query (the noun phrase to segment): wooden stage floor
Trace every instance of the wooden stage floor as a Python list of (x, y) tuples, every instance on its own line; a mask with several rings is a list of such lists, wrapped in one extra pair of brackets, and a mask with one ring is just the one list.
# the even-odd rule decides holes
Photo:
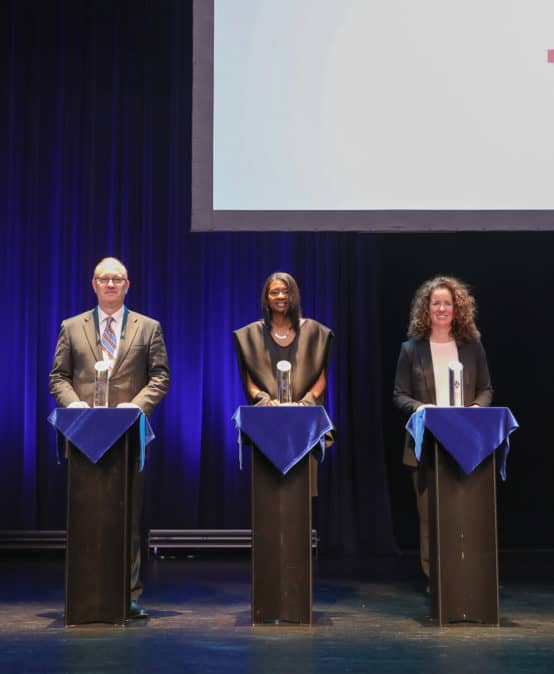
[(63, 627), (63, 559), (60, 555), (0, 556), (0, 674), (24, 673), (71, 674), (171, 674), (180, 672), (318, 674), (349, 672), (453, 674), (473, 672), (487, 674), (553, 673), (554, 667), (554, 551), (528, 551), (501, 555), (501, 626), (456, 625), (440, 629), (428, 622), (428, 600), (417, 571), (415, 557), (368, 562), (351, 568), (320, 562), (316, 565), (313, 627), (250, 627), (249, 561), (246, 555), (180, 557), (148, 560), (145, 565), (146, 590), (142, 602), (151, 615), (147, 621), (133, 621), (126, 627), (97, 625), (75, 628)]

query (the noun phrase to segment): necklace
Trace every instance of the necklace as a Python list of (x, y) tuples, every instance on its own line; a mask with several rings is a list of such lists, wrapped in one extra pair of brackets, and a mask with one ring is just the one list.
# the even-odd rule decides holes
[(281, 334), (274, 330), (273, 334), (277, 339), (284, 340), (289, 336), (290, 332), (290, 327), (285, 334)]

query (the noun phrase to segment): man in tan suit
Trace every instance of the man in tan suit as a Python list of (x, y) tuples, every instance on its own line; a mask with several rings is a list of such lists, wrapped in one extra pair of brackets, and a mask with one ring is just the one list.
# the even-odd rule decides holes
[[(138, 407), (148, 416), (167, 393), (170, 379), (167, 354), (160, 324), (151, 318), (128, 310), (124, 303), (130, 284), (125, 266), (115, 258), (104, 258), (95, 268), (92, 280), (92, 287), (98, 299), (98, 307), (65, 320), (61, 324), (49, 381), (49, 389), (59, 407), (88, 407), (93, 405), (95, 382), (95, 363), (105, 361), (110, 369), (109, 390), (109, 407)], [(143, 589), (140, 580), (140, 523), (145, 475), (137, 470), (134, 478), (133, 500), (131, 594), (130, 617), (147, 618), (147, 614), (137, 602)]]

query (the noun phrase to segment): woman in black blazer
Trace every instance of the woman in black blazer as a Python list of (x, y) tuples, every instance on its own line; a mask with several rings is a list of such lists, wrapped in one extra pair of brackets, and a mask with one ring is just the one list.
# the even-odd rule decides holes
[[(397, 366), (393, 397), (394, 403), (407, 418), (422, 407), (434, 405), (449, 406), (448, 361), (457, 360), (463, 364), (464, 406), (489, 406), (492, 400), (492, 390), (486, 357), (475, 322), (476, 307), (475, 300), (464, 283), (453, 277), (439, 276), (425, 282), (416, 292), (412, 302), (408, 332), (409, 340), (402, 344)], [(411, 468), (418, 508), (420, 525), (420, 553), (423, 572), (429, 578), (429, 514), (426, 472), (416, 460), (411, 436), (406, 434), (403, 459), (405, 464)], [(425, 463), (425, 448), (421, 459)]]

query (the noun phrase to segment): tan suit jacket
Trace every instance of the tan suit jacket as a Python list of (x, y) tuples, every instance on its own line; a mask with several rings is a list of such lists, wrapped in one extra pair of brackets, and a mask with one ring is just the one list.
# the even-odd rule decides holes
[[(113, 407), (122, 402), (136, 403), (148, 416), (167, 393), (170, 379), (167, 354), (162, 332), (159, 322), (138, 313), (125, 309), (121, 335), (116, 360), (110, 377), (109, 396), (109, 406)], [(49, 382), (49, 388), (58, 406), (63, 407), (80, 400), (93, 405), (95, 373), (95, 363), (103, 359), (97, 309), (63, 320), (59, 334)]]

